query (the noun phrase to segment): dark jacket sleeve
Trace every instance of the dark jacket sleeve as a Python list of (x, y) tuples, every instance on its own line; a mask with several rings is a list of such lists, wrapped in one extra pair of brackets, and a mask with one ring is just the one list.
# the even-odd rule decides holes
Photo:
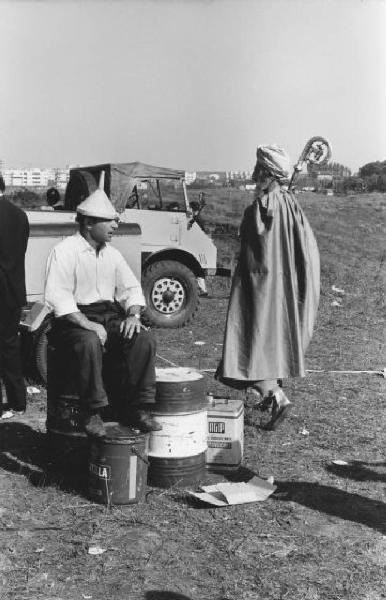
[(27, 216), (25, 212), (4, 198), (0, 198), (0, 293), (2, 297), (2, 301), (9, 307), (20, 307), (26, 304), (25, 269), (25, 256), (27, 248), (29, 235), (29, 225)]

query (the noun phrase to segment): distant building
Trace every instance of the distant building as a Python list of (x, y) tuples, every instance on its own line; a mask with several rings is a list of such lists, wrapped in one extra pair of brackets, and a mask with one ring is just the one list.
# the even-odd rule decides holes
[(59, 168), (55, 170), (55, 186), (59, 189), (65, 189), (69, 179), (69, 169), (63, 169)]
[(59, 188), (65, 188), (68, 181), (69, 175), (68, 169), (60, 169), (46, 168), (42, 169), (38, 168), (31, 168), (27, 169), (5, 169), (3, 172), (4, 179), (6, 186), (15, 187), (46, 187), (49, 185), (54, 185)]
[(241, 182), (251, 182), (252, 178), (252, 172), (245, 170), (239, 171), (234, 170), (230, 171), (207, 171), (185, 172), (185, 181), (187, 185), (197, 182), (210, 183), (219, 186), (228, 184), (232, 181)]
[(231, 170), (233, 171), (228, 171), (226, 175), (228, 181), (229, 180), (251, 180), (252, 176), (252, 172), (250, 171), (239, 171)]

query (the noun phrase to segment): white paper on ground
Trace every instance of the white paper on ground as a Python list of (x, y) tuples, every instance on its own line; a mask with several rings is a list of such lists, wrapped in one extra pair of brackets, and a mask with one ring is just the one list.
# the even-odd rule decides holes
[(90, 546), (88, 550), (88, 554), (93, 555), (99, 555), (104, 553), (107, 549), (99, 547), (100, 546)]
[(332, 285), (331, 287), (332, 291), (333, 291), (340, 294), (344, 294), (346, 292), (342, 289), (337, 287), (338, 286)]
[(202, 486), (202, 492), (188, 492), (202, 501), (215, 506), (226, 506), (253, 502), (264, 501), (276, 490), (277, 486), (273, 485), (267, 481), (255, 476), (249, 482), (224, 482), (207, 486)]

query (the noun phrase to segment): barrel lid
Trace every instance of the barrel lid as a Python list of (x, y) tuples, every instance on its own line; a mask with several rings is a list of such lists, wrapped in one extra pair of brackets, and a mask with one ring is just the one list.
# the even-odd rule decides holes
[(179, 382), (192, 381), (196, 380), (203, 379), (203, 375), (196, 370), (192, 368), (186, 367), (170, 367), (166, 368), (156, 368), (156, 382)]
[(212, 417), (220, 415), (224, 415), (226, 413), (238, 415), (243, 408), (244, 408), (244, 404), (243, 400), (223, 398), (216, 397), (209, 400), (207, 406), (208, 416)]
[(103, 438), (97, 438), (101, 441), (107, 443), (132, 444), (140, 441), (140, 438), (144, 438), (147, 434), (142, 433), (130, 427), (124, 426), (116, 422), (107, 422), (104, 423), (106, 434)]

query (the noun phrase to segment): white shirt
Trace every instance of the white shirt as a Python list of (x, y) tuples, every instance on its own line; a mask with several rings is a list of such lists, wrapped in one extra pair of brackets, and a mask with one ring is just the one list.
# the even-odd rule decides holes
[(48, 257), (46, 271), (45, 296), (45, 302), (54, 312), (56, 317), (62, 316), (79, 311), (77, 304), (89, 304), (100, 301), (112, 301), (117, 300), (125, 310), (134, 305), (145, 306), (145, 301), (140, 284), (130, 268), (119, 251), (108, 244), (102, 247), (98, 252), (78, 233), (65, 239), (55, 246)]

